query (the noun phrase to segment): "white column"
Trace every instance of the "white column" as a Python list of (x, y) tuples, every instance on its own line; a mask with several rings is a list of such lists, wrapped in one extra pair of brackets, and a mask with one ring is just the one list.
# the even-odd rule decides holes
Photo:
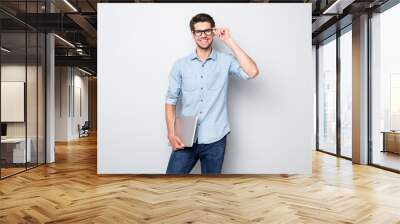
[[(46, 63), (47, 61), (46, 70), (46, 163), (51, 163), (55, 161), (55, 146), (54, 142), (55, 126), (55, 47), (54, 34), (50, 33), (46, 35)], [(47, 1), (46, 8), (47, 6), (47, 12), (54, 12), (54, 7), (51, 1)]]

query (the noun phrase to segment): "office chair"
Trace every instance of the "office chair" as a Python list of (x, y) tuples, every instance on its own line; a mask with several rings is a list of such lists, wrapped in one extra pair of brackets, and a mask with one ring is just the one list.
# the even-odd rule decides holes
[(89, 134), (90, 124), (89, 126), (89, 121), (85, 121), (85, 122), (80, 128), (80, 125), (78, 125), (79, 133), (79, 138), (82, 137), (87, 137)]

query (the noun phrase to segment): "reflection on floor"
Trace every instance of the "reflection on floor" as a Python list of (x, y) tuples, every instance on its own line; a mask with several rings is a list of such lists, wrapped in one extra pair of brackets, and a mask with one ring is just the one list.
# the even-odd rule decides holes
[(21, 168), (22, 167), (18, 167), (16, 168), (1, 168), (1, 177), (3, 178), (14, 174), (25, 170), (25, 167)]
[(346, 148), (342, 147), (341, 150), (341, 155), (345, 157), (352, 158), (352, 149), (350, 148)]
[(214, 223), (368, 223), (400, 223), (400, 175), (395, 173), (369, 166), (353, 164), (349, 160), (341, 159), (321, 152), (313, 152), (313, 173), (309, 175), (242, 175), (208, 176), (195, 175), (189, 176), (137, 175), (97, 175), (97, 144), (95, 136), (56, 145), (56, 162), (42, 166), (0, 181), (0, 223)]
[(400, 155), (398, 154), (393, 153), (389, 152), (382, 152), (377, 150), (375, 151), (374, 151), (372, 159), (373, 159), (373, 164), (375, 164), (393, 169), (400, 170)]
[(1, 163), (1, 175), (0, 177), (3, 178), (26, 170), (38, 166), (36, 165), (38, 164), (29, 162), (30, 163), (24, 164), (9, 164)]

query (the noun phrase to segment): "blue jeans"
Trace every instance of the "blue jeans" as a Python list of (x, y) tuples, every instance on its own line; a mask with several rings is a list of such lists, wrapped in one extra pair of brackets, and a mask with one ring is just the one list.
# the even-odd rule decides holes
[(225, 152), (226, 140), (226, 135), (223, 138), (213, 143), (207, 144), (202, 144), (194, 143), (192, 147), (186, 147), (172, 152), (169, 161), (166, 173), (169, 174), (189, 174), (199, 159), (201, 163), (201, 174), (220, 174), (221, 172)]

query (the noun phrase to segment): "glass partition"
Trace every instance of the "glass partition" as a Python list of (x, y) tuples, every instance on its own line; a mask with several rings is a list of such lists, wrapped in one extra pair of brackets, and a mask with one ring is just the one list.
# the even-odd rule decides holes
[[(0, 12), (0, 45), (1, 49), (0, 60), (0, 91), (1, 95), (0, 100), (1, 141), (0, 148), (0, 177), (1, 179), (39, 165), (45, 163), (45, 69), (45, 62), (46, 58), (45, 45), (46, 43), (45, 34), (31, 26), (12, 17), (12, 15)], [(45, 1), (1, 1), (0, 6), (9, 9), (15, 9), (17, 13), (43, 13), (45, 9), (44, 6)]]
[(332, 40), (318, 46), (318, 52), (318, 119), (318, 149), (324, 151), (336, 154), (336, 38), (332, 38)]
[(38, 90), (37, 86), (38, 82), (38, 47), (37, 49), (38, 36), (36, 32), (28, 32), (27, 35), (27, 83), (27, 97), (26, 101), (27, 121), (27, 150), (30, 151), (30, 160), (27, 164), (28, 169), (37, 165), (37, 159), (38, 155), (37, 151), (38, 147), (37, 141), (38, 123), (37, 125), (38, 119), (38, 100), (37, 102), (38, 94)]
[(372, 48), (371, 53), (372, 62), (371, 85), (371, 119), (372, 123), (371, 128), (372, 145), (371, 160), (372, 164), (395, 170), (400, 171), (400, 65), (399, 61), (400, 43), (400, 32), (398, 32), (398, 25), (400, 22), (400, 4), (399, 4), (382, 13), (373, 15), (371, 19)]
[(25, 170), (26, 168), (26, 162), (31, 162), (31, 150), (27, 151), (26, 136), (27, 131), (26, 118), (26, 87), (27, 67), (26, 62), (27, 58), (26, 37), (26, 32), (6, 33), (1, 34), (1, 79), (1, 105), (0, 109), (1, 113), (1, 125), (2, 133), (0, 149), (1, 151), (1, 174), (3, 178)]
[(341, 121), (340, 130), (340, 144), (341, 142), (340, 152), (341, 156), (352, 158), (352, 38), (351, 25), (348, 31), (344, 33), (340, 36), (340, 123)]
[(37, 108), (37, 126), (38, 130), (37, 137), (37, 145), (38, 149), (37, 151), (38, 155), (37, 157), (37, 161), (39, 165), (45, 163), (46, 156), (45, 146), (46, 148), (45, 141), (45, 112), (45, 105), (46, 107), (45, 101), (46, 97), (45, 96), (46, 92), (45, 90), (46, 86), (45, 81), (46, 81), (45, 74), (46, 56), (45, 47), (46, 43), (45, 34), (41, 33), (38, 33), (38, 62), (37, 67), (38, 71), (37, 82), (37, 89), (38, 93), (37, 100), (38, 103)]

